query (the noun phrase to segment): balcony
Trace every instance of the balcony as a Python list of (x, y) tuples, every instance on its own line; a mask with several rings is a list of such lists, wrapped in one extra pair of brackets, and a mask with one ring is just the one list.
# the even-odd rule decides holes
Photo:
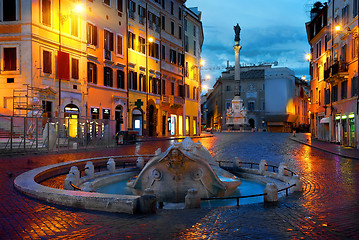
[(337, 79), (343, 79), (347, 77), (348, 75), (348, 67), (347, 62), (342, 61), (338, 61), (336, 62), (326, 70), (324, 70), (324, 78), (326, 82), (333, 82)]
[(170, 104), (172, 108), (179, 108), (183, 107), (184, 101), (185, 100), (181, 97), (175, 96), (169, 96), (168, 99)]
[(161, 103), (169, 103), (169, 97), (167, 96), (161, 95)]

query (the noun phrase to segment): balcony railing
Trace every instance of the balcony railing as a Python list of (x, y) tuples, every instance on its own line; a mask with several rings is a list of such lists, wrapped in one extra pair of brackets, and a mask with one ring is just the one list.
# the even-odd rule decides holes
[(328, 68), (329, 69), (324, 70), (324, 79), (328, 81), (334, 80), (334, 77), (338, 75), (340, 76), (338, 77), (342, 77), (343, 74), (348, 74), (348, 67), (347, 62), (342, 61), (338, 61)]
[(110, 50), (104, 49), (104, 58), (107, 60), (112, 61), (112, 52)]

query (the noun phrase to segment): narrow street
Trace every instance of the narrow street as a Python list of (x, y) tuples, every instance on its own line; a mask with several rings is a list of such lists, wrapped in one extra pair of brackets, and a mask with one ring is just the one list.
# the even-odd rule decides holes
[(299, 194), (293, 194), (280, 200), (277, 206), (266, 206), (262, 204), (255, 204), (236, 207), (224, 207), (208, 209), (182, 210), (158, 210), (157, 215), (131, 215), (90, 211), (61, 207), (41, 202), (25, 196), (16, 191), (13, 186), (14, 178), (25, 171), (45, 165), (72, 160), (101, 156), (143, 154), (152, 154), (158, 148), (167, 149), (174, 140), (152, 141), (142, 142), (132, 145), (121, 146), (117, 148), (70, 153), (33, 155), (0, 156), (0, 239), (38, 238), (47, 239), (89, 238), (96, 239), (224, 239), (258, 238), (277, 239), (321, 238), (330, 239), (357, 238), (359, 234), (359, 160), (343, 158), (291, 140), (291, 134), (279, 133), (258, 133), (215, 133), (213, 137), (193, 139), (207, 147), (217, 160), (231, 160), (237, 156), (244, 162), (258, 162), (264, 158), (270, 165), (278, 165), (283, 162), (300, 176), (303, 182), (304, 190)]

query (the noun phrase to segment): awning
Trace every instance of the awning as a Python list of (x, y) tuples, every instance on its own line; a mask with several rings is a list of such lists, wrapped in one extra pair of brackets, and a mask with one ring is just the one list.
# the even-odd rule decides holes
[(326, 118), (322, 118), (320, 121), (321, 124), (325, 124), (328, 123), (329, 125), (330, 121), (330, 117), (324, 117)]

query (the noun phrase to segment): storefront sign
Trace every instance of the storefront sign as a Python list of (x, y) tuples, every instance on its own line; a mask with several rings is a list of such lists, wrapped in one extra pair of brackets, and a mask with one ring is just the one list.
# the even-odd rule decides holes
[(91, 114), (99, 114), (99, 108), (91, 108)]
[(103, 109), (103, 119), (110, 119), (110, 110), (108, 109)]

